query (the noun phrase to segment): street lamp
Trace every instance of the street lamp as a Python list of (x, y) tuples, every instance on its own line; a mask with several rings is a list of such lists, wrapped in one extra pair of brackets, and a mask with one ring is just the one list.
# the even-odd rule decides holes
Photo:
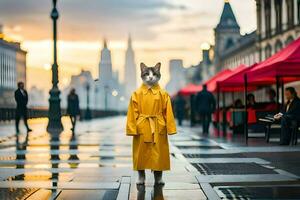
[(108, 94), (107, 94), (109, 90), (109, 86), (107, 85), (104, 86), (105, 98), (105, 111), (109, 110), (108, 109)]
[(85, 118), (86, 120), (90, 120), (91, 118), (91, 111), (89, 107), (89, 94), (90, 86), (88, 82), (87, 82), (86, 86), (87, 98), (87, 105), (85, 114)]
[(56, 8), (56, 6), (57, 0), (52, 0), (53, 4), (53, 8), (51, 12), (51, 17), (53, 21), (53, 54), (52, 75), (52, 88), (49, 93), (50, 94), (49, 103), (49, 107), (48, 116), (49, 120), (48, 123), (47, 130), (50, 131), (56, 130), (59, 131), (63, 130), (63, 128), (61, 120), (61, 114), (60, 99), (59, 94), (60, 96), (60, 92), (58, 88), (58, 74), (57, 53), (57, 20), (59, 16), (59, 14)]

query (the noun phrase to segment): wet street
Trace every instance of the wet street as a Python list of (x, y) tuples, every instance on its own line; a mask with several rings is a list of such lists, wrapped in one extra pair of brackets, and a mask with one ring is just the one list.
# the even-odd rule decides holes
[(164, 174), (165, 186), (154, 186), (153, 174), (148, 170), (145, 187), (137, 187), (135, 183), (137, 174), (132, 171), (131, 162), (131, 138), (126, 136), (124, 130), (126, 117), (122, 116), (102, 119), (97, 119), (86, 122), (79, 122), (74, 135), (70, 130), (70, 124), (68, 119), (63, 119), (65, 129), (61, 134), (54, 133), (50, 134), (45, 131), (47, 123), (46, 119), (37, 119), (29, 121), (34, 131), (27, 135), (24, 130), (17, 136), (15, 136), (13, 123), (1, 123), (0, 128), (0, 199), (105, 199), (109, 200), (144, 199), (192, 200), (203, 199), (300, 199), (300, 146), (280, 146), (276, 143), (267, 144), (261, 139), (251, 139), (247, 147), (240, 138), (229, 134), (225, 137), (217, 136), (212, 132), (210, 136), (202, 136), (200, 127), (191, 128), (188, 126), (178, 127), (178, 135), (170, 136), (171, 156), (171, 166), (172, 170)]

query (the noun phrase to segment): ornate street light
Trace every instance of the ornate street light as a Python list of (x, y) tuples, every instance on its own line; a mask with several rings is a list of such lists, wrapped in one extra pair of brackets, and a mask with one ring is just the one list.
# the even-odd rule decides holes
[(61, 114), (60, 99), (59, 94), (60, 96), (60, 92), (58, 88), (58, 74), (57, 53), (57, 20), (59, 16), (59, 14), (56, 8), (56, 6), (57, 0), (52, 0), (53, 2), (53, 8), (51, 13), (51, 17), (53, 21), (53, 54), (52, 75), (52, 88), (49, 93), (50, 93), (49, 104), (49, 109), (48, 116), (49, 120), (47, 128), (48, 131), (52, 131), (55, 130), (59, 131), (63, 130), (63, 128), (61, 120)]

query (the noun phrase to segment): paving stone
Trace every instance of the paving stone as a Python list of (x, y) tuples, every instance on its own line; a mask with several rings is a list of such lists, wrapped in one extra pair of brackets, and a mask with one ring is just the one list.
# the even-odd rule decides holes
[[(199, 127), (178, 127), (178, 135), (170, 136), (171, 170), (164, 173), (165, 186), (155, 192), (153, 174), (148, 169), (146, 173), (146, 185), (143, 192), (138, 193), (135, 182), (138, 174), (132, 170), (131, 146), (132, 138), (124, 135), (125, 116), (102, 119), (98, 119), (87, 122), (78, 122), (77, 132), (73, 136), (69, 130), (69, 118), (63, 118), (65, 129), (60, 135), (55, 135), (45, 132), (46, 120), (34, 124), (34, 131), (28, 135), (24, 134), (10, 136), (5, 133), (6, 137), (0, 138), (0, 187), (1, 195), (8, 195), (3, 199), (15, 199), (13, 195), (18, 195), (30, 199), (47, 199), (50, 195), (53, 200), (57, 195), (59, 199), (115, 199), (128, 194), (120, 195), (119, 190), (126, 191), (130, 190), (130, 199), (136, 200), (139, 195), (144, 195), (144, 199), (158, 198), (171, 199), (207, 199), (205, 195), (209, 195), (210, 199), (218, 200), (216, 187), (245, 187), (233, 191), (251, 192), (256, 187), (269, 184), (268, 188), (274, 188), (283, 183), (291, 185), (296, 184), (299, 179), (300, 171), (299, 167), (300, 147), (282, 147), (275, 144), (267, 144), (262, 140), (250, 140), (248, 146), (244, 144), (242, 135), (236, 138), (233, 134), (229, 137), (220, 137), (216, 135), (209, 135), (204, 137), (199, 133)], [(126, 181), (122, 181), (123, 177), (131, 177)], [(281, 191), (288, 188), (280, 188), (275, 191)]]
[(210, 175), (217, 174), (215, 175), (221, 174), (219, 175), (225, 174), (223, 175), (230, 174), (241, 174), (239, 175), (248, 174), (278, 174), (278, 172), (255, 163), (205, 163), (192, 163), (193, 166), (202, 174), (206, 175)]
[(0, 199), (3, 200), (10, 200), (21, 199), (25, 199), (39, 189), (35, 188), (0, 188)]
[(94, 200), (116, 200), (118, 192), (118, 190), (83, 190), (77, 189), (79, 190), (64, 190), (60, 193), (56, 199), (59, 200), (81, 200), (85, 199)]
[(214, 188), (222, 199), (254, 199), (274, 199), (283, 200), (300, 199), (300, 186), (276, 186), (272, 185), (274, 186), (262, 186), (258, 187), (252, 186), (222, 186), (216, 187)]
[(234, 153), (236, 154), (184, 154), (183, 153), (184, 157), (189, 158), (245, 158), (246, 156), (242, 154), (238, 153)]

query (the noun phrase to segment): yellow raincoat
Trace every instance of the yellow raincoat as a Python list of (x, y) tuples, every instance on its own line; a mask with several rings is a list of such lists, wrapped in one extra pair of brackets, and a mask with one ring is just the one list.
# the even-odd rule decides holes
[(128, 109), (127, 116), (126, 135), (133, 136), (133, 170), (140, 170), (149, 169), (157, 171), (170, 170), (170, 161), (169, 152), (168, 135), (175, 134), (176, 132), (176, 126), (173, 114), (171, 102), (170, 98), (167, 92), (160, 88), (161, 87), (157, 84), (149, 88), (144, 84), (133, 93), (131, 97)]

